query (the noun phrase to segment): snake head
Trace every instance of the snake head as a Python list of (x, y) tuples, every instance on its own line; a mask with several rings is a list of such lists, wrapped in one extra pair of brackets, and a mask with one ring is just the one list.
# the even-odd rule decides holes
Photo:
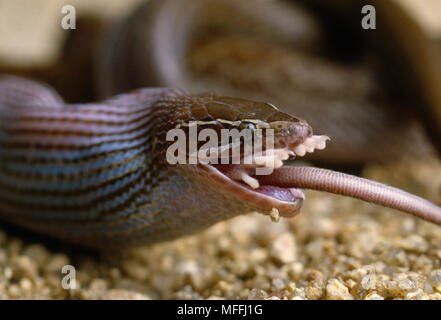
[[(276, 186), (266, 185), (259, 183), (259, 176), (272, 174), (274, 170), (282, 167), (285, 161), (325, 147), (327, 136), (319, 136), (313, 135), (312, 129), (306, 121), (282, 112), (270, 103), (257, 102), (236, 98), (206, 95), (185, 97), (179, 104), (182, 109), (176, 110), (179, 115), (187, 115), (186, 121), (182, 121), (174, 128), (185, 129), (188, 137), (191, 127), (196, 131), (197, 135), (205, 129), (212, 129), (219, 137), (223, 136), (222, 130), (239, 134), (237, 139), (231, 136), (225, 139), (216, 140), (215, 146), (211, 145), (207, 147), (205, 143), (207, 137), (197, 142), (198, 151), (197, 156), (203, 155), (210, 155), (203, 159), (198, 158), (199, 175), (204, 175), (204, 181), (211, 186), (216, 185), (216, 192), (222, 193), (227, 197), (238, 197), (247, 207), (256, 211), (271, 213), (277, 212), (283, 216), (291, 216), (299, 212), (304, 196), (300, 190), (293, 188), (283, 188)], [(238, 150), (236, 154), (239, 158), (234, 158), (234, 150)], [(251, 148), (246, 148), (247, 144), (252, 144)], [(260, 149), (257, 142), (261, 140)], [(248, 135), (241, 135), (244, 131)], [(245, 136), (249, 139), (241, 139)]]

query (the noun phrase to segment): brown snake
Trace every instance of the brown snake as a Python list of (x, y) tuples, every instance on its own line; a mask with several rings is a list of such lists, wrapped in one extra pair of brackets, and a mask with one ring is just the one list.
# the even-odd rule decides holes
[[(397, 118), (395, 112), (387, 113), (390, 98), (385, 97), (366, 70), (339, 66), (306, 55), (303, 50), (318, 50), (320, 33), (303, 13), (275, 3), (253, 11), (255, 20), (238, 18), (226, 25), (247, 35), (272, 10), (281, 17), (267, 22), (287, 31), (274, 35), (265, 24), (260, 33), (268, 42), (244, 40), (235, 41), (237, 34), (223, 31), (216, 38), (200, 36), (195, 56), (202, 53), (203, 59), (184, 55), (190, 35), (207, 23), (216, 31), (229, 15), (232, 1), (215, 1), (219, 6), (211, 13), (213, 2), (194, 1), (188, 10), (182, 10), (183, 1), (178, 0), (150, 1), (122, 25), (105, 48), (100, 60), (101, 92), (106, 95), (151, 84), (205, 91), (206, 87), (216, 86), (222, 94), (190, 94), (185, 91), (159, 88), (143, 89), (112, 97), (95, 104), (67, 104), (51, 89), (36, 83), (13, 77), (0, 78), (0, 216), (31, 229), (87, 246), (107, 249), (171, 239), (200, 230), (222, 220), (252, 211), (291, 217), (299, 212), (305, 195), (297, 188), (310, 188), (354, 197), (404, 211), (441, 225), (441, 208), (423, 199), (394, 188), (356, 177), (319, 168), (282, 166), (284, 161), (324, 147), (326, 137), (313, 135), (308, 122), (278, 110), (273, 105), (227, 96), (240, 94), (297, 108), (293, 115), (309, 112), (308, 121), (319, 120), (320, 131), (329, 134), (338, 127), (337, 142), (325, 156), (330, 161), (355, 163), (395, 153), (403, 138), (410, 142), (425, 139), (419, 123), (407, 116)], [(171, 129), (184, 128), (188, 137), (189, 121), (197, 121), (198, 133), (207, 128), (215, 130), (240, 128), (275, 129), (275, 146), (263, 150), (276, 164), (271, 175), (255, 175), (261, 164), (225, 164), (170, 165), (165, 159), (170, 142), (165, 137)], [(216, 85), (203, 75), (221, 66), (218, 54), (228, 56), (221, 83)], [(246, 75), (245, 61), (256, 62), (257, 78), (236, 78), (237, 72)], [(286, 37), (298, 39), (298, 46), (287, 53)], [(350, 140), (345, 130), (356, 130), (345, 122), (356, 123), (360, 135), (352, 134)], [(323, 105), (333, 103), (335, 108), (323, 114)], [(238, 13), (249, 14), (237, 1)], [(268, 73), (276, 84), (267, 85)], [(271, 65), (257, 63), (271, 58)], [(185, 67), (193, 64), (193, 75)], [(293, 26), (292, 14), (299, 16)], [(233, 79), (239, 79), (236, 86), (230, 85)], [(283, 68), (293, 63), (294, 67), (288, 70)], [(325, 132), (326, 124), (333, 123)], [(236, 73), (230, 75), (231, 67)]]

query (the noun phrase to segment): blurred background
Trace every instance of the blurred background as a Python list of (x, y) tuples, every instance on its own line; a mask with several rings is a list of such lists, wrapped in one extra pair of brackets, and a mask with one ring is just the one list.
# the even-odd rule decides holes
[[(367, 2), (363, 0), (351, 1), (281, 1), (276, 0), (206, 1), (196, 0), (183, 4), (178, 1), (108, 1), (30, 1), (13, 1), (1, 0), (0, 5), (0, 71), (27, 76), (51, 83), (68, 102), (90, 102), (139, 87), (154, 86), (177, 87), (195, 92), (214, 91), (221, 94), (271, 102), (287, 112), (306, 119), (317, 132), (329, 135), (333, 141), (325, 151), (310, 156), (311, 160), (327, 166), (358, 167), (367, 162), (406, 157), (423, 158), (441, 149), (441, 61), (441, 12), (439, 0), (414, 1), (404, 0), (372, 1), (376, 9), (376, 30), (363, 30), (361, 9)], [(77, 30), (61, 29), (62, 7), (68, 4), (75, 5)]]
[[(96, 15), (108, 19), (114, 20), (124, 16), (145, 0), (127, 0), (123, 2), (116, 0), (96, 0), (92, 1), (84, 0), (17, 0), (13, 1), (1, 0), (0, 5), (0, 56), (2, 63), (18, 66), (43, 66), (53, 63), (61, 54), (62, 41), (66, 38), (66, 31), (60, 28), (61, 15), (61, 8), (65, 5), (75, 5), (79, 16), (90, 15)], [(422, 0), (418, 1), (406, 0), (397, 0), (405, 9), (441, 47), (441, 21), (440, 17), (441, 5), (438, 0)]]

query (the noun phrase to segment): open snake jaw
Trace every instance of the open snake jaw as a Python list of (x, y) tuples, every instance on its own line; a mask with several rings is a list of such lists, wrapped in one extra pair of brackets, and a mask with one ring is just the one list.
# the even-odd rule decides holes
[(239, 198), (246, 208), (246, 203), (252, 206), (254, 211), (269, 215), (272, 210), (276, 209), (281, 217), (292, 217), (299, 213), (305, 197), (301, 189), (281, 187), (270, 185), (264, 185), (259, 183), (257, 177), (249, 176), (252, 179), (256, 179), (260, 186), (255, 189), (241, 179), (235, 177), (232, 171), (242, 165), (208, 165), (203, 165), (206, 169), (213, 182), (226, 193), (233, 198)]
[[(284, 161), (295, 158), (297, 156), (304, 156), (303, 152), (297, 153), (298, 149), (310, 152), (324, 148), (329, 137), (326, 136), (312, 135), (296, 146), (289, 148), (288, 147), (276, 149), (265, 150), (262, 155), (251, 157), (252, 163), (246, 164), (212, 165), (212, 167), (233, 185), (240, 186), (242, 191), (253, 196), (246, 198), (256, 203), (264, 202), (271, 203), (272, 207), (268, 211), (275, 215), (276, 209), (282, 217), (291, 217), (298, 213), (305, 198), (304, 193), (299, 189), (291, 187), (288, 188), (275, 185), (262, 184), (260, 180), (273, 173), (284, 165)], [(269, 169), (267, 175), (260, 175), (255, 173), (257, 168)]]
[(260, 175), (255, 173), (255, 169), (259, 167), (267, 168), (269, 175), (273, 170), (283, 166), (283, 162), (291, 158), (298, 156), (303, 157), (307, 152), (311, 154), (315, 150), (323, 150), (326, 146), (326, 141), (330, 139), (327, 135), (312, 135), (304, 140), (301, 144), (295, 146), (293, 150), (287, 148), (266, 150), (263, 155), (257, 156), (251, 155), (243, 159), (244, 163), (252, 163), (249, 165), (245, 164), (235, 165), (226, 172), (229, 177), (233, 179), (242, 181), (254, 189), (258, 189), (260, 185), (258, 179), (254, 178), (252, 174)]

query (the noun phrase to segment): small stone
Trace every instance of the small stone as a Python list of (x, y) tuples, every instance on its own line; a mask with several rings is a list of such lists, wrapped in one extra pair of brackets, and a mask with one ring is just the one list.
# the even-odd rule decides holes
[(285, 264), (293, 262), (296, 260), (297, 252), (296, 244), (294, 236), (290, 233), (285, 232), (279, 236), (271, 243), (270, 252), (271, 257), (281, 264)]
[(395, 266), (406, 267), (408, 266), (408, 259), (406, 254), (405, 251), (401, 250), (392, 250), (388, 255), (388, 259), (387, 259), (389, 263)]
[(209, 300), (225, 300), (226, 298), (218, 296), (216, 296), (212, 295), (214, 296), (210, 296), (206, 299)]
[(119, 289), (112, 289), (108, 291), (102, 296), (102, 299), (107, 300), (150, 300), (152, 299), (148, 296), (144, 294), (139, 293), (127, 290)]
[(357, 284), (358, 283), (351, 279), (349, 279), (344, 283), (346, 287), (347, 287), (350, 292), (354, 289), (356, 288)]
[(122, 267), (125, 273), (130, 277), (138, 281), (143, 281), (147, 279), (149, 275), (149, 270), (145, 268), (145, 267), (140, 261), (136, 260), (128, 260), (130, 261), (125, 261), (122, 263)]
[(219, 281), (216, 287), (220, 289), (220, 290), (224, 292), (231, 291), (233, 287), (233, 285), (232, 284), (225, 281), (221, 281), (223, 280)]
[(281, 290), (285, 288), (285, 285), (282, 279), (278, 278), (276, 278), (272, 280), (272, 283), (276, 290)]
[(406, 300), (429, 300), (430, 298), (422, 289), (418, 289), (418, 290), (411, 292), (407, 293), (405, 297)]
[(91, 282), (90, 287), (90, 289), (99, 291), (103, 291), (108, 288), (108, 284), (106, 280), (102, 279), (95, 279)]
[[(232, 273), (241, 277), (246, 275), (250, 269), (252, 269), (247, 261), (240, 259), (231, 264), (230, 269)], [(200, 276), (200, 272), (197, 272), (192, 275), (194, 277), (193, 278), (202, 280)]]
[(415, 229), (415, 219), (411, 218), (407, 218), (403, 220), (401, 227), (401, 231), (402, 233), (407, 235), (413, 233)]
[(326, 298), (329, 300), (354, 300), (353, 296), (349, 293), (348, 288), (342, 284), (339, 280), (335, 279), (330, 279), (326, 287)]
[(249, 255), (250, 263), (255, 264), (259, 264), (263, 262), (268, 258), (268, 251), (262, 248), (253, 248)]
[(415, 234), (413, 234), (403, 239), (399, 242), (399, 244), (404, 250), (418, 252), (418, 253), (422, 253), (426, 252), (428, 248), (428, 244), (426, 240), (419, 235)]
[[(195, 260), (185, 260), (178, 264), (177, 269), (178, 274), (183, 278), (186, 284), (190, 284), (193, 288), (198, 290), (198, 289), (202, 288), (203, 284), (203, 278), (201, 274), (201, 271), (198, 264)], [(238, 265), (234, 265), (232, 269), (236, 268), (236, 270), (241, 267)]]
[(9, 239), (7, 243), (7, 250), (10, 256), (18, 255), (22, 249), (23, 245), (23, 241), (21, 239), (15, 238), (11, 238), (13, 239)]
[(366, 290), (371, 290), (376, 289), (376, 283), (375, 274), (368, 274), (362, 278), (361, 283), (362, 288)]
[(39, 244), (35, 244), (27, 247), (24, 251), (24, 255), (28, 256), (31, 259), (40, 267), (42, 267), (46, 264), (49, 259), (50, 255), (49, 251), (43, 246)]
[(0, 245), (2, 245), (2, 246), (6, 243), (7, 237), (5, 232), (1, 230), (0, 231)]
[(312, 230), (312, 234), (318, 237), (325, 237), (327, 238), (335, 236), (338, 231), (338, 229), (336, 225), (332, 219), (326, 218), (321, 218), (314, 224), (314, 228)]
[(6, 251), (0, 249), (0, 266), (2, 266), (6, 265), (8, 261), (8, 257)]
[(438, 270), (433, 270), (430, 274), (428, 279), (428, 283), (436, 290), (441, 293), (441, 269), (436, 269)]
[(66, 255), (62, 254), (56, 254), (51, 257), (51, 258), (48, 263), (44, 266), (45, 271), (52, 273), (57, 273), (61, 274), (62, 269), (65, 265), (69, 265), (70, 263), (69, 259)]
[(32, 283), (29, 279), (25, 278), (22, 278), (19, 283), (20, 287), (24, 292), (29, 294), (32, 288)]
[(38, 275), (38, 272), (37, 267), (33, 260), (32, 260), (27, 256), (16, 256), (11, 259), (13, 270), (14, 276), (16, 279), (25, 278), (32, 279), (30, 280), (35, 281)]
[(308, 272), (307, 277), (309, 280), (313, 280), (317, 282), (322, 282), (324, 278), (323, 273), (317, 270), (313, 269)]
[(199, 294), (193, 290), (193, 289), (190, 285), (186, 285), (184, 288), (176, 293), (176, 299), (183, 300), (196, 300), (201, 298)]
[[(58, 253), (46, 245), (45, 240), (10, 232), (5, 224), (0, 227), (0, 264), (0, 299), (82, 299), (93, 296), (98, 299), (164, 299), (183, 298), (194, 299), (241, 298), (323, 299), (339, 288), (345, 293), (344, 285), (355, 299), (441, 299), (441, 235), (439, 227), (422, 221), (416, 218), (356, 200), (308, 190), (303, 214), (294, 219), (281, 219), (277, 224), (269, 223), (268, 216), (251, 214), (220, 222), (215, 226), (192, 236), (139, 248), (139, 254), (125, 258), (116, 258), (112, 265), (97, 255), (61, 249)], [(263, 40), (254, 44), (254, 38), (233, 46), (229, 35), (210, 35), (196, 43), (189, 52), (189, 68), (202, 78), (219, 73), (224, 75), (222, 82), (233, 85), (243, 81), (264, 94), (272, 88), (266, 86), (274, 68), (293, 60), (288, 49)], [(43, 31), (48, 28), (61, 34), (61, 28), (51, 28), (51, 23), (35, 23), (35, 7), (42, 21), (58, 21), (59, 10), (53, 10), (53, 1), (41, 0), (26, 1), (33, 7), (22, 9), (22, 1), (0, 1), (3, 26), (0, 31), (1, 47), (7, 48), (5, 58), (14, 64), (46, 65), (56, 58), (51, 52), (62, 50), (62, 37)], [(435, 203), (441, 203), (441, 157), (428, 155), (419, 160), (393, 160), (389, 164), (368, 162), (364, 167), (362, 175), (416, 193)], [(78, 11), (87, 12), (105, 20), (117, 20), (136, 8), (140, 0), (109, 0), (91, 1), (83, 0), (76, 3)], [(245, 65), (231, 72), (231, 63), (221, 59), (232, 55), (248, 60), (248, 53), (254, 54), (259, 47), (266, 49), (264, 54), (283, 63), (267, 66), (263, 63), (257, 68), (258, 76), (249, 73)], [(291, 233), (295, 241), (295, 258), (283, 259), (283, 253), (274, 254), (272, 242), (285, 233)], [(60, 287), (61, 269), (68, 261), (75, 262), (76, 274), (81, 287), (76, 290), (65, 290)], [(39, 54), (45, 60), (24, 58), (23, 53), (46, 52), (49, 44), (51, 54)], [(374, 281), (362, 267), (371, 263), (376, 272)], [(224, 210), (233, 212), (236, 204), (232, 201), (224, 201)], [(424, 17), (424, 10), (437, 11), (427, 6), (420, 6), (422, 11), (414, 15)], [(282, 75), (289, 77), (298, 70), (285, 69)], [(183, 203), (178, 199), (170, 199), (172, 206), (179, 207)], [(200, 183), (195, 191), (207, 189), (207, 184)], [(16, 27), (18, 19), (30, 28)], [(16, 262), (26, 256), (29, 262)], [(30, 38), (20, 37), (24, 30)], [(30, 50), (21, 50), (23, 42)], [(66, 257), (59, 260), (59, 253)], [(223, 193), (217, 193), (221, 200)], [(273, 213), (273, 220), (279, 220)]]
[(86, 289), (81, 290), (80, 294), (82, 298), (90, 300), (91, 299), (101, 299), (105, 296), (108, 291), (108, 284), (106, 280), (102, 279), (94, 279), (90, 284), (88, 288)]
[(288, 284), (287, 288), (290, 293), (291, 293), (295, 292), (296, 288), (296, 284), (293, 282), (292, 282)]
[(373, 292), (369, 294), (365, 297), (365, 300), (384, 300), (384, 297), (383, 297), (377, 293), (375, 292)]
[(5, 267), (4, 272), (4, 277), (9, 280), (10, 279), (13, 277), (13, 272), (12, 268), (8, 267)]
[(296, 288), (293, 294), (292, 300), (307, 300), (305, 293), (305, 290), (302, 288)]
[(276, 223), (280, 221), (280, 216), (279, 212), (276, 208), (272, 208), (271, 213), (270, 211), (270, 215), (271, 221)]
[(267, 293), (263, 290), (261, 289), (253, 288), (250, 292), (248, 296), (248, 299), (251, 300), (261, 300), (267, 297)]
[(356, 260), (352, 260), (348, 262), (347, 268), (350, 270), (352, 270), (362, 268), (362, 263), (361, 265), (360, 261)]
[(13, 284), (9, 286), (8, 290), (8, 294), (10, 297), (10, 299), (16, 299), (20, 298), (21, 294), (21, 290), (20, 289), (17, 285)]
[(429, 296), (431, 300), (441, 300), (441, 293), (437, 293), (439, 292), (435, 293), (434, 293), (430, 295)]
[(319, 287), (312, 285), (314, 286), (308, 286), (306, 289), (306, 297), (311, 300), (318, 300), (322, 296), (323, 292)]
[(290, 279), (294, 281), (299, 278), (302, 272), (303, 272), (304, 268), (303, 264), (299, 262), (296, 262), (289, 264), (287, 268), (287, 272)]

